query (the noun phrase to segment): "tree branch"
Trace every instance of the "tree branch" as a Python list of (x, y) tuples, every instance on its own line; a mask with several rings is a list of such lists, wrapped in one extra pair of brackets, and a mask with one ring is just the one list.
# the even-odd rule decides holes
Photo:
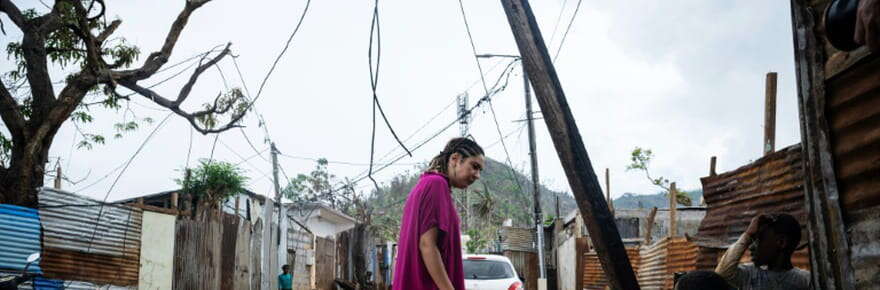
[(13, 140), (18, 141), (24, 136), (23, 131), (25, 125), (25, 121), (19, 110), (19, 105), (7, 88), (5, 84), (0, 79), (0, 116), (11, 133)]
[(184, 8), (172, 25), (166, 37), (165, 42), (160, 50), (150, 54), (142, 67), (136, 69), (121, 71), (116, 71), (112, 72), (114, 79), (120, 79), (124, 78), (136, 81), (142, 80), (148, 78), (154, 74), (168, 61), (184, 27), (185, 27), (192, 12), (211, 0), (187, 0)]
[(0, 12), (4, 12), (11, 19), (13, 23), (17, 26), (23, 31), (27, 25), (27, 21), (17, 6), (10, 0), (0, 0)]
[[(101, 55), (101, 44), (91, 32), (89, 28), (89, 21), (95, 21), (88, 18), (88, 10), (83, 5), (81, 1), (70, 1), (76, 12), (78, 26), (71, 25), (71, 29), (81, 38), (86, 48), (86, 57), (87, 67), (90, 68), (96, 72), (107, 66)], [(101, 3), (102, 7), (102, 15), (103, 13), (103, 3)]]
[[(233, 115), (228, 123), (221, 127), (215, 128), (208, 128), (199, 124), (198, 117), (210, 114), (223, 114), (236, 102), (231, 102), (218, 111), (217, 99), (212, 107), (205, 110), (199, 111), (192, 113), (187, 112), (180, 108), (179, 104), (161, 96), (154, 91), (140, 86), (129, 80), (121, 80), (119, 84), (137, 93), (150, 99), (155, 103), (168, 109), (187, 120), (193, 128), (204, 135), (214, 133), (218, 133), (241, 126), (237, 124), (243, 117), (246, 113), (242, 112)], [(237, 99), (243, 99), (243, 96), (236, 96)]]
[(202, 62), (209, 54), (205, 54), (199, 61), (199, 66), (195, 70), (186, 84), (182, 88), (176, 100), (174, 101), (175, 105), (179, 106), (183, 102), (184, 102), (189, 95), (195, 83), (200, 75), (206, 70), (217, 63), (230, 52), (231, 43), (227, 43), (224, 49), (215, 57), (206, 63), (202, 64)]
[(106, 27), (104, 31), (103, 31), (96, 37), (96, 41), (100, 44), (104, 42), (111, 35), (116, 31), (121, 24), (121, 20), (116, 20), (112, 21), (110, 25)]
[(62, 3), (71, 0), (60, 0), (55, 2), (52, 10), (48, 13), (32, 20), (24, 20), (25, 26), (22, 28), (23, 34), (21, 46), (27, 72), (26, 76), (30, 86), (33, 102), (32, 106), (33, 112), (30, 119), (35, 126), (39, 126), (44, 118), (54, 106), (56, 101), (56, 95), (52, 84), (52, 80), (48, 70), (48, 53), (45, 45), (47, 36), (53, 31), (61, 27), (61, 17)]

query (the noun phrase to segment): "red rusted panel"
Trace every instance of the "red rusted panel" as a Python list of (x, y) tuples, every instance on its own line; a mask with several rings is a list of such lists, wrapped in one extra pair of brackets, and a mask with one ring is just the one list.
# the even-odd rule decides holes
[[(583, 280), (584, 289), (606, 289), (608, 282), (605, 274), (596, 252), (592, 251), (584, 254), (583, 259), (584, 271)], [(626, 248), (626, 252), (632, 266), (638, 278), (640, 266), (642, 261), (640, 251), (638, 246), (631, 246)]]
[(831, 150), (850, 251), (850, 261), (854, 274), (856, 289), (866, 289), (876, 287), (880, 282), (880, 54), (866, 55), (856, 52), (851, 55), (842, 52), (828, 63), (833, 63), (844, 55), (849, 59), (840, 71), (826, 80), (826, 115), (829, 125)]
[[(744, 231), (754, 216), (764, 213), (787, 213), (792, 215), (802, 224), (802, 244), (806, 243), (808, 238), (805, 199), (803, 188), (804, 180), (801, 145), (794, 145), (765, 156), (752, 163), (722, 174), (701, 178), (704, 197), (707, 207), (706, 215), (701, 224), (695, 240), (697, 245), (704, 248), (697, 252), (697, 269), (713, 269), (724, 250), (722, 245), (733, 244)], [(805, 249), (796, 253), (793, 262), (795, 266), (804, 269), (810, 269), (809, 256)]]
[(696, 260), (698, 252), (698, 248), (696, 244), (683, 237), (676, 238), (673, 238), (668, 244), (666, 270), (667, 275), (664, 284), (666, 289), (672, 289), (674, 274), (678, 272), (684, 272), (696, 270)]

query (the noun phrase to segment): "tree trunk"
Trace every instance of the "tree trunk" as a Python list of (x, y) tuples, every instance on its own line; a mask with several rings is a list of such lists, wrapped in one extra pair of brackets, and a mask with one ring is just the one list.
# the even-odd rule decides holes
[[(51, 141), (54, 137), (55, 131), (52, 131), (48, 137), (43, 140), (50, 140), (46, 142), (40, 142), (33, 140), (28, 140), (30, 144), (23, 146), (18, 146), (18, 144), (14, 144), (10, 162), (11, 166), (5, 170), (0, 178), (0, 203), (12, 204), (22, 206), (34, 208), (38, 207), (38, 196), (39, 188), (44, 185), (45, 170), (45, 166), (48, 160), (48, 152), (51, 145)], [(35, 148), (31, 150), (27, 149)]]

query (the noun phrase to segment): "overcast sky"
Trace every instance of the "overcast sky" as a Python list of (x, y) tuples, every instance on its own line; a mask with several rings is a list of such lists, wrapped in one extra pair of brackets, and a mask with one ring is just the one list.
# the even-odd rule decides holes
[[(558, 74), (597, 174), (611, 168), (612, 195), (657, 192), (639, 172), (625, 172), (631, 150), (637, 146), (653, 149), (656, 158), (651, 165), (652, 174), (677, 181), (680, 188), (697, 189), (708, 172), (710, 156), (718, 156), (718, 172), (730, 171), (762, 156), (764, 80), (767, 71), (779, 72), (777, 149), (800, 142), (799, 134), (789, 4), (785, 1), (621, 1), (583, 1), (555, 65)], [(341, 177), (357, 178), (369, 161), (372, 110), (367, 55), (373, 1), (313, 1), (299, 33), (271, 76), (255, 108), (267, 122), (269, 136), (285, 155), (354, 163), (330, 165), (331, 171)], [(380, 0), (382, 51), (378, 97), (396, 132), (413, 147), (456, 119), (455, 96), (468, 91), (472, 105), (484, 92), (457, 1), (410, 1)], [(141, 96), (130, 104), (137, 117), (152, 117), (156, 122), (120, 139), (113, 139), (113, 123), (123, 120), (123, 113), (96, 109), (96, 122), (83, 129), (107, 135), (108, 143), (90, 150), (72, 150), (79, 137), (68, 123), (57, 135), (51, 151), (52, 167), (59, 157), (67, 176), (79, 184), (64, 183), (64, 188), (93, 197), (114, 200), (174, 189), (182, 167), (210, 156), (214, 137), (191, 134), (187, 121), (173, 115), (146, 144), (120, 177), (120, 169), (167, 114)], [(306, 1), (250, 1), (214, 0), (195, 12), (185, 29), (169, 63), (174, 63), (230, 41), (243, 73), (244, 83), (237, 77), (231, 58), (220, 63), (230, 87), (246, 86), (254, 93), (295, 25)], [(116, 34), (141, 47), (142, 59), (158, 48), (185, 1), (130, 1), (109, 1), (108, 15), (124, 20)], [(519, 54), (499, 1), (469, 1), (463, 1), (478, 53)], [(524, 102), (520, 66), (515, 67), (508, 89), (492, 98), (502, 134), (513, 133), (505, 140), (513, 165), (528, 169), (528, 138), (523, 126)], [(531, 2), (549, 50), (555, 53), (578, 0), (545, 0)], [(541, 180), (550, 188), (568, 191), (568, 183), (542, 120), (536, 126)], [(400, 162), (374, 175), (381, 183), (431, 157), (460, 130), (455, 125)], [(500, 139), (490, 110), (486, 105), (475, 111), (470, 133), (487, 149), (489, 158), (505, 160), (502, 145), (488, 146)], [(213, 158), (236, 163), (255, 154), (238, 129), (220, 134)], [(268, 150), (241, 165), (250, 177), (250, 188), (261, 194), (273, 193)], [(213, 69), (202, 75), (188, 103), (191, 110), (210, 100), (224, 88), (220, 73)], [(312, 170), (316, 162), (282, 156), (279, 162), (289, 177)], [(269, 146), (255, 115), (246, 118), (244, 131), (261, 151)], [(395, 142), (383, 123), (377, 124), (377, 159), (396, 147)], [(508, 60), (481, 60), (490, 87)], [(189, 72), (156, 88), (163, 96), (175, 97)], [(2, 37), (2, 46), (22, 36), (3, 15), (8, 35)], [(150, 85), (175, 73), (175, 68), (140, 83)], [(7, 72), (13, 65), (4, 57), (0, 64)], [(55, 80), (62, 80), (63, 72), (56, 68)], [(26, 7), (36, 1), (14, 1)], [(370, 184), (362, 181), (360, 188), (370, 190)], [(399, 151), (380, 161), (396, 157)]]

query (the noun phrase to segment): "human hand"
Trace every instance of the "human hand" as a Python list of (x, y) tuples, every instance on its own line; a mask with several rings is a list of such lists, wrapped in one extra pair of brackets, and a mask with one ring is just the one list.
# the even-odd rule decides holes
[(861, 0), (857, 11), (854, 41), (859, 44), (866, 45), (874, 52), (880, 52), (880, 0)]
[(745, 232), (748, 236), (753, 237), (768, 224), (770, 223), (771, 219), (770, 215), (763, 214), (754, 217), (751, 221)]

